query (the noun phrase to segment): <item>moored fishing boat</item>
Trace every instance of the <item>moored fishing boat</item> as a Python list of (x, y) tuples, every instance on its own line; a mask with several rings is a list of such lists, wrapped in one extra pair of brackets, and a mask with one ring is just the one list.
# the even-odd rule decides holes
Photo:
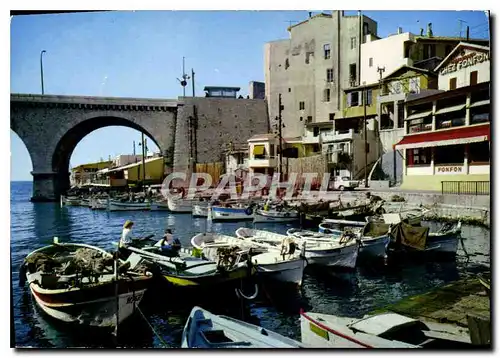
[(125, 201), (109, 200), (108, 209), (110, 211), (135, 211), (150, 210), (151, 205), (149, 201), (146, 200), (142, 202), (129, 201)]
[(265, 278), (301, 286), (302, 281), (303, 271), (307, 263), (298, 250), (289, 250), (288, 246), (286, 251), (282, 251), (273, 245), (254, 242), (226, 235), (211, 233), (201, 233), (194, 236), (191, 240), (192, 246), (203, 251), (204, 255), (210, 258), (216, 253), (217, 248), (224, 247), (237, 247), (251, 249), (250, 253), (252, 262), (256, 267), (259, 276)]
[(254, 214), (253, 223), (278, 222), (282, 223), (287, 222), (293, 222), (299, 220), (299, 212), (295, 210), (287, 209), (281, 210), (269, 209), (271, 210), (255, 209)]
[(173, 199), (172, 197), (168, 197), (167, 201), (168, 205), (168, 209), (173, 212), (182, 213), (192, 213), (192, 208), (194, 204), (198, 202), (197, 200), (189, 199)]
[(140, 247), (129, 246), (125, 248), (131, 252), (128, 261), (138, 264), (145, 262), (153, 263), (160, 269), (161, 275), (166, 281), (175, 286), (211, 286), (245, 278), (251, 276), (254, 272), (251, 262), (249, 261), (248, 251), (239, 249), (228, 251), (218, 250), (211, 259), (206, 259), (199, 257), (195, 257), (193, 250), (186, 248), (179, 248), (179, 250), (163, 250), (160, 246), (161, 239), (152, 246)]
[(168, 202), (166, 201), (162, 201), (156, 200), (150, 203), (150, 210), (153, 211), (158, 211), (169, 210), (168, 207)]
[(121, 323), (135, 312), (135, 308), (141, 301), (152, 277), (145, 266), (139, 266), (132, 270), (128, 270), (126, 265), (113, 270), (115, 262), (111, 254), (95, 246), (73, 243), (59, 243), (55, 237), (54, 243), (31, 252), (25, 259), (20, 271), (20, 282), (29, 284), (30, 290), (38, 306), (47, 314), (60, 321), (98, 327), (112, 328)]
[(108, 207), (108, 202), (109, 198), (102, 198), (96, 197), (94, 198), (90, 198), (90, 208), (93, 210), (106, 210)]
[(455, 256), (458, 248), (458, 243), (461, 238), (461, 221), (456, 224), (446, 224), (437, 232), (430, 232), (429, 227), (412, 226), (404, 222), (400, 222), (394, 225), (390, 224), (370, 222), (365, 229), (365, 235), (373, 235), (371, 236), (381, 235), (387, 232), (389, 233), (391, 240), (388, 247), (389, 253), (396, 254), (433, 254), (437, 253), (442, 257)]
[(192, 209), (192, 216), (195, 217), (207, 217), (208, 215), (208, 203), (204, 202), (200, 202), (196, 204), (193, 204)]
[(341, 237), (335, 241), (332, 237), (308, 237), (297, 235), (283, 235), (275, 233), (269, 231), (246, 228), (240, 228), (236, 230), (236, 235), (242, 239), (249, 240), (260, 243), (266, 243), (279, 246), (288, 238), (294, 240), (299, 247), (305, 247), (304, 255), (309, 265), (317, 265), (326, 266), (334, 268), (351, 269), (355, 268), (358, 254), (359, 243), (356, 240), (355, 235)]
[(390, 312), (363, 317), (361, 319), (301, 311), (300, 315), (302, 343), (315, 348), (448, 348), (470, 347), (471, 343), (466, 329), (461, 328), (447, 324), (418, 320)]
[(203, 348), (207, 349), (218, 348), (300, 348), (304, 346), (301, 343), (274, 332), (252, 324), (229, 317), (220, 315), (215, 315), (199, 307), (194, 307), (191, 312), (183, 331), (181, 346), (183, 348)]
[(65, 196), (61, 195), (60, 198), (60, 202), (61, 206), (80, 206), (81, 202), (81, 201), (80, 197), (74, 196)]
[(355, 233), (360, 243), (359, 256), (359, 260), (384, 259), (387, 257), (387, 249), (390, 242), (389, 229), (386, 231), (380, 231), (375, 234), (373, 233), (369, 234), (368, 231), (369, 223), (352, 221), (324, 219), (326, 220), (319, 225), (319, 235), (330, 235), (337, 239), (346, 231)]
[(243, 220), (252, 220), (254, 219), (252, 207), (244, 205), (245, 204), (241, 204), (235, 207), (215, 206), (211, 206), (211, 215), (213, 221), (227, 221), (234, 220), (232, 221)]

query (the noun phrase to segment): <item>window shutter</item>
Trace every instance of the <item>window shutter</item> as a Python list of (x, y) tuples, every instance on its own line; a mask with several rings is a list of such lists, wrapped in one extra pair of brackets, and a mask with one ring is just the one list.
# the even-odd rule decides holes
[(348, 93), (347, 96), (347, 106), (350, 107), (351, 107), (351, 93)]

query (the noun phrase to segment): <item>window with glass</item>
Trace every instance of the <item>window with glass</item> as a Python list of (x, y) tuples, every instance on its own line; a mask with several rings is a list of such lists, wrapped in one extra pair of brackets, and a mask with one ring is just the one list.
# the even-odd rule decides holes
[(299, 103), (299, 110), (304, 110), (305, 108), (305, 103), (306, 102), (302, 101), (300, 102)]
[(326, 102), (330, 102), (330, 89), (326, 88), (328, 89), (325, 89), (324, 94), (324, 101)]
[(465, 107), (464, 109), (436, 115), (436, 129), (443, 129), (447, 128), (465, 126), (465, 120), (466, 112)]
[(439, 146), (435, 147), (434, 152), (434, 164), (437, 165), (444, 164), (448, 164), (463, 165), (465, 153), (465, 145), (461, 144), (462, 145)]
[(471, 143), (468, 146), (468, 158), (469, 164), (474, 165), (486, 165), (490, 163), (490, 141), (483, 141), (485, 142)]
[(327, 68), (326, 74), (327, 82), (331, 83), (332, 81), (333, 83), (333, 70), (334, 69), (330, 68), (328, 70)]
[(371, 106), (372, 104), (372, 100), (373, 96), (372, 89), (367, 89), (365, 94), (366, 96), (366, 104), (367, 106)]
[(427, 117), (408, 120), (407, 126), (408, 130), (408, 134), (423, 132), (432, 130), (432, 116), (425, 116)]
[(359, 96), (359, 92), (352, 92), (347, 94), (348, 107), (352, 107), (360, 105)]
[(369, 58), (369, 67), (373, 67), (373, 58)]
[(490, 121), (490, 106), (488, 103), (487, 105), (483, 105), (475, 107), (470, 108), (470, 124), (474, 124), (485, 123)]
[(331, 53), (330, 44), (325, 44), (324, 47), (324, 59), (330, 59)]

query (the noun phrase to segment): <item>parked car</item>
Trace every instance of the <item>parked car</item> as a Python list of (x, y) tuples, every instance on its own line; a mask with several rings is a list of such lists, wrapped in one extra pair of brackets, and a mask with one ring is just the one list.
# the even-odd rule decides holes
[(353, 190), (357, 187), (359, 187), (359, 181), (355, 180), (350, 180), (348, 177), (344, 176), (343, 177), (339, 176), (335, 176), (331, 182), (330, 183), (330, 188), (334, 190), (338, 190), (342, 191), (347, 190)]

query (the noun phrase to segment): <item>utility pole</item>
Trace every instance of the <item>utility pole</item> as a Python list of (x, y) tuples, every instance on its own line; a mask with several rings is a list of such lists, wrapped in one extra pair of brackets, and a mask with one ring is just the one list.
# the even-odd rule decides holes
[(193, 68), (191, 73), (192, 87), (192, 97), (195, 97), (195, 73)]
[(365, 188), (368, 188), (368, 170), (367, 172), (368, 166), (367, 168), (368, 162), (368, 155), (367, 146), (368, 148), (367, 139), (367, 129), (366, 108), (366, 102), (367, 98), (366, 87), (364, 87), (363, 92), (363, 102), (364, 120), (363, 118), (364, 124), (364, 147), (365, 167)]
[(145, 172), (145, 150), (146, 150), (145, 146), (145, 142), (144, 133), (141, 133), (142, 149), (142, 166), (143, 168), (142, 173), (143, 189), (144, 190)]
[(279, 97), (279, 106), (278, 123), (279, 149), (279, 166), (280, 180), (282, 177), (282, 112), (283, 108), (282, 101), (282, 96), (280, 92)]
[[(378, 98), (382, 97), (383, 82), (382, 78), (385, 71), (385, 66), (383, 67), (378, 67), (377, 65), (377, 70), (379, 74), (379, 94)], [(382, 111), (382, 105), (379, 100), (377, 104), (377, 105), (379, 109), (378, 114), (379, 112), (378, 119), (378, 136), (380, 136), (381, 121)], [(381, 165), (382, 167), (382, 158), (383, 154), (382, 145), (380, 141), (379, 150), (380, 167)], [(395, 162), (395, 158), (394, 161), (394, 172), (396, 171)], [(394, 154), (395, 156), (395, 152), (394, 150)]]
[(466, 21), (459, 19), (458, 18), (459, 26), (459, 32), (460, 34), (459, 36), (461, 39), (462, 35), (462, 24), (465, 23), (466, 23)]

